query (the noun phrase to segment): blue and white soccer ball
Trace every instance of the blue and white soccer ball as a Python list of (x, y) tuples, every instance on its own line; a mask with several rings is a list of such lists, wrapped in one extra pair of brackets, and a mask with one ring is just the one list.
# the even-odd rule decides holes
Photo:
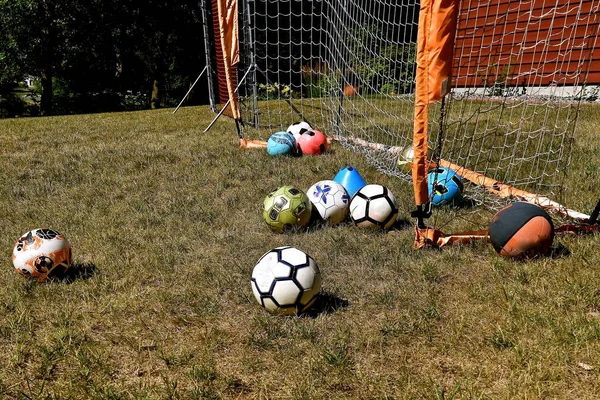
[(447, 204), (458, 204), (462, 199), (462, 194), (464, 190), (464, 186), (461, 179), (454, 170), (440, 167), (430, 171), (427, 177), (429, 195), (434, 206), (439, 206)]
[(292, 315), (306, 311), (313, 305), (321, 288), (321, 274), (318, 266), (314, 259), (304, 252), (296, 248), (288, 246), (283, 246), (268, 251), (256, 263), (251, 276), (251, 284), (253, 293), (259, 304), (272, 314)]
[(322, 220), (327, 222), (331, 225), (340, 223), (347, 219), (349, 212), (350, 197), (343, 185), (332, 180), (324, 180), (316, 183), (307, 190), (307, 195), (313, 206), (318, 212)]
[(295, 138), (292, 133), (286, 132), (277, 132), (270, 136), (267, 142), (267, 151), (269, 155), (274, 156), (290, 154), (295, 152), (296, 144)]

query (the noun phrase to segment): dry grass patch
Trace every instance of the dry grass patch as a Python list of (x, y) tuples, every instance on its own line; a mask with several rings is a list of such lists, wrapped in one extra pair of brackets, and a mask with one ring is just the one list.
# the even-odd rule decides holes
[[(365, 161), (334, 143), (328, 153), (322, 157), (270, 158), (265, 152), (240, 150), (231, 120), (220, 120), (207, 135), (201, 132), (214, 116), (204, 107), (181, 109), (175, 117), (169, 110), (0, 121), (1, 156), (0, 245), (4, 250), (0, 278), (0, 398), (192, 399), (216, 398), (592, 398), (599, 392), (600, 310), (598, 236), (558, 236), (555, 243), (569, 250), (561, 255), (520, 263), (499, 258), (487, 243), (450, 247), (442, 251), (413, 251), (412, 210), (412, 191), (407, 183), (381, 175)], [(319, 180), (332, 178), (342, 166), (354, 165), (368, 182), (386, 184), (399, 198), (402, 222), (390, 234), (368, 232), (351, 225), (316, 228), (301, 233), (273, 234), (261, 218), (262, 201), (270, 190), (288, 183), (306, 189)], [(304, 317), (284, 318), (267, 315), (253, 299), (249, 278), (255, 262), (265, 251), (280, 245), (293, 245), (313, 255), (323, 274), (323, 292), (316, 312)], [(9, 255), (19, 234), (43, 225), (64, 233), (72, 244), (77, 272), (75, 281), (40, 284), (25, 281), (14, 272)], [(596, 106), (583, 108), (572, 163), (577, 178), (570, 183), (572, 207), (589, 212), (597, 200), (594, 177), (600, 158), (596, 128), (600, 121)], [(456, 220), (455, 210), (442, 209), (439, 220)]]

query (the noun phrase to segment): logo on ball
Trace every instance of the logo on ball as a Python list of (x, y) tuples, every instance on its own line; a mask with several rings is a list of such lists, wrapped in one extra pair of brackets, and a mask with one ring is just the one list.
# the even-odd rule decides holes
[(344, 187), (340, 184), (332, 180), (325, 180), (316, 183), (308, 189), (309, 198), (313, 208), (317, 210), (321, 220), (330, 224), (337, 224), (346, 220), (349, 214), (349, 197)]

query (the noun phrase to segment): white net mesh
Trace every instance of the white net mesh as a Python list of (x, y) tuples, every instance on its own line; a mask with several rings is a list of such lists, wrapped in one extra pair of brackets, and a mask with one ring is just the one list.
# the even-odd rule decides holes
[[(444, 159), (516, 187), (560, 200), (560, 187), (567, 168), (580, 101), (598, 94), (586, 84), (589, 77), (599, 80), (600, 71), (589, 72), (599, 26), (600, 4), (595, 0), (461, 0), (453, 65), (453, 88), (442, 109), (439, 102), (430, 107), (430, 147)], [(413, 0), (336, 0), (308, 1), (286, 0), (243, 0), (240, 7), (241, 57), (237, 78), (245, 76), (239, 88), (246, 136), (265, 139), (271, 134), (303, 119), (314, 127), (338, 138), (344, 145), (364, 154), (383, 173), (410, 179), (407, 170), (398, 167), (404, 149), (412, 144), (414, 104), (415, 58), (419, 4)], [(470, 188), (469, 192), (477, 202), (486, 203), (490, 201), (484, 190)]]

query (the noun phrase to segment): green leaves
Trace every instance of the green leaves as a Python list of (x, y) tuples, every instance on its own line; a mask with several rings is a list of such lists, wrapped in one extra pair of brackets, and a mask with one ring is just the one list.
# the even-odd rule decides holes
[[(132, 0), (66, 0), (58, 2), (46, 0), (0, 0), (0, 89), (9, 94), (28, 75), (42, 80), (42, 104), (46, 112), (72, 113), (122, 109), (130, 105), (125, 99), (128, 93), (143, 99), (148, 98), (137, 94), (150, 94), (155, 79), (166, 92), (186, 91), (192, 77), (196, 77), (203, 63), (203, 52), (197, 47), (202, 41), (199, 6), (196, 1), (186, 0), (172, 4), (155, 1), (139, 2)], [(179, 93), (162, 97), (168, 100), (181, 97)], [(150, 103), (145, 99), (146, 108)]]

